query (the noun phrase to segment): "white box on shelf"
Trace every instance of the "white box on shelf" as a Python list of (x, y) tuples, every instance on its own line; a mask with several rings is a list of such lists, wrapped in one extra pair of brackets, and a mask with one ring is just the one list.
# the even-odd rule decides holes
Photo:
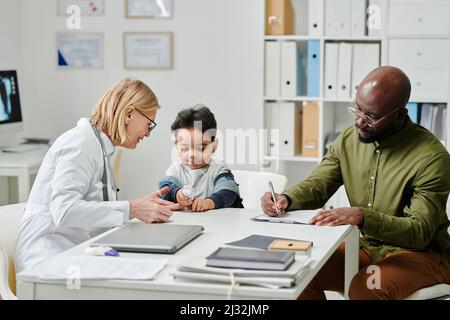
[(281, 64), (281, 46), (280, 42), (274, 41), (266, 41), (265, 44), (265, 95), (268, 96), (276, 97), (280, 96), (281, 90), (280, 91), (281, 77), (281, 72), (280, 68)]
[(449, 3), (443, 3), (441, 4), (437, 3), (433, 4), (428, 1), (424, 1), (423, 4), (413, 4), (415, 3), (401, 4), (391, 3), (389, 7), (389, 35), (449, 35)]
[(410, 101), (447, 101), (448, 97), (448, 93), (447, 93), (449, 82), (449, 74), (448, 70), (432, 69), (407, 69), (409, 70), (404, 70), (411, 82), (412, 89), (411, 92), (411, 97)]
[(449, 39), (396, 39), (389, 39), (389, 63), (403, 69), (417, 68), (424, 69), (448, 69), (449, 61)]

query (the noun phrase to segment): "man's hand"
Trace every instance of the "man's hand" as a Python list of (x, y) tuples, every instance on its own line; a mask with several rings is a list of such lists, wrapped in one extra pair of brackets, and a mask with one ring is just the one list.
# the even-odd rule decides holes
[(213, 200), (209, 199), (194, 199), (194, 202), (193, 200), (191, 211), (196, 212), (203, 212), (214, 209), (215, 208), (215, 204)]
[(314, 217), (309, 221), (310, 224), (314, 224), (320, 226), (327, 226), (350, 225), (361, 225), (364, 221), (364, 210), (361, 208), (337, 208), (339, 209), (321, 211)]
[(190, 207), (192, 204), (193, 200), (187, 197), (183, 194), (182, 189), (181, 189), (177, 191), (176, 195), (176, 199), (177, 203), (184, 207)]
[[(262, 209), (266, 215), (271, 216), (278, 216), (272, 196), (273, 195), (269, 192), (268, 192), (264, 194), (264, 195), (261, 199), (261, 205)], [(288, 200), (286, 196), (278, 194), (275, 194), (276, 198), (277, 207), (278, 207), (280, 215), (283, 215), (288, 206)]]

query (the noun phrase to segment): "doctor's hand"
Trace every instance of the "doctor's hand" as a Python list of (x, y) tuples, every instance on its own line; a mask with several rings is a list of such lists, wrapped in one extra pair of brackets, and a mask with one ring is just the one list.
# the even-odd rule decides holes
[[(278, 216), (273, 200), (272, 193), (268, 192), (264, 194), (264, 195), (261, 199), (261, 205), (262, 209), (266, 215), (275, 217)], [(279, 209), (280, 215), (282, 215), (285, 213), (288, 206), (288, 200), (286, 196), (282, 195), (276, 193), (275, 195), (278, 209)]]
[(179, 204), (175, 204), (171, 202), (163, 200), (159, 196), (167, 193), (169, 189), (164, 188), (157, 192), (151, 194), (147, 196), (142, 199), (138, 199), (129, 201), (130, 209), (130, 218), (136, 218), (148, 224), (153, 223), (160, 223), (167, 222), (173, 214), (172, 210), (179, 210), (181, 209)]
[(161, 196), (163, 196), (170, 192), (170, 188), (168, 187), (164, 187), (158, 191), (149, 195), (143, 199), (147, 199), (156, 203), (173, 211), (177, 211), (182, 210), (183, 206), (182, 205), (161, 199)]
[(314, 224), (320, 226), (327, 226), (350, 225), (362, 225), (364, 221), (364, 210), (361, 208), (339, 208), (332, 210), (326, 210), (320, 212), (309, 221), (310, 224)]

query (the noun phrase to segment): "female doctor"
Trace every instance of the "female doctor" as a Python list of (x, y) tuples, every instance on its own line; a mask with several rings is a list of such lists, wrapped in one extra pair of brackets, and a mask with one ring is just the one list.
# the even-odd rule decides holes
[(128, 201), (116, 201), (116, 190), (110, 162), (116, 146), (133, 149), (156, 127), (155, 118), (159, 106), (157, 98), (150, 88), (141, 81), (131, 78), (125, 78), (107, 92), (96, 105), (89, 119), (85, 118), (80, 119), (76, 127), (62, 134), (54, 143), (45, 157), (32, 188), (20, 226), (15, 259), (16, 271), (19, 272), (37, 264), (50, 257), (85, 241), (113, 227), (120, 226), (128, 222), (130, 218), (136, 218), (146, 223), (158, 223), (168, 221), (172, 214), (172, 210), (179, 210), (178, 205), (160, 199), (160, 195), (169, 191), (164, 189), (140, 199)]

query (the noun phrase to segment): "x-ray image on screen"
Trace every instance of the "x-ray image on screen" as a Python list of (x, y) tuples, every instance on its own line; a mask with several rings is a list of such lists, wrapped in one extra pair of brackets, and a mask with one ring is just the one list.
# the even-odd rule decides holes
[(0, 71), (0, 124), (16, 123), (22, 121), (20, 101), (18, 84), (16, 71)]
[(12, 116), (11, 112), (12, 96), (12, 88), (11, 79), (7, 78), (0, 78), (0, 121), (6, 121), (10, 120)]

